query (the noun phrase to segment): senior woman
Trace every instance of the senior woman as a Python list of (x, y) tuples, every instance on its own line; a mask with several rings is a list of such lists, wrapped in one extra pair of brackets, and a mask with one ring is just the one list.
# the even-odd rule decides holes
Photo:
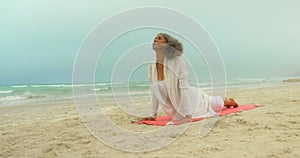
[(188, 72), (186, 65), (181, 55), (183, 52), (183, 47), (181, 42), (166, 33), (159, 33), (154, 39), (152, 47), (156, 54), (156, 62), (149, 65), (148, 77), (150, 81), (152, 89), (152, 112), (150, 116), (139, 119), (140, 120), (155, 120), (157, 116), (157, 113), (159, 105), (162, 105), (164, 112), (174, 120), (181, 122), (190, 122), (193, 118), (208, 117), (218, 115), (214, 109), (221, 109), (224, 105), (226, 106), (230, 105), (235, 107), (239, 105), (231, 98), (229, 99), (225, 98), (225, 100), (220, 96), (209, 96), (204, 92), (201, 89), (189, 86), (188, 81), (187, 83)]

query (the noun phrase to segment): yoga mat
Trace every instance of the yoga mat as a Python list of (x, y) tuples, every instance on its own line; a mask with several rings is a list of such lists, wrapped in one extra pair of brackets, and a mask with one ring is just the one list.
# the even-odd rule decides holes
[[(248, 110), (258, 107), (254, 105), (240, 105), (239, 107), (235, 108), (226, 108), (225, 106), (219, 114), (219, 116), (221, 116), (225, 115), (242, 111), (247, 110)], [(150, 125), (163, 126), (167, 125), (168, 122), (171, 121), (171, 117), (167, 116), (162, 116), (160, 117), (156, 117), (158, 118), (154, 121), (147, 121), (149, 120), (142, 121), (138, 121), (137, 124), (145, 124)], [(199, 121), (205, 118), (195, 118), (191, 121), (194, 122)], [(174, 123), (177, 124), (181, 124), (179, 123)]]

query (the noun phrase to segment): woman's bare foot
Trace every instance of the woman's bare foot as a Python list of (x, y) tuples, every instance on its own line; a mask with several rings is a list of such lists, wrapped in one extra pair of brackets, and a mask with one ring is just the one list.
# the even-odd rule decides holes
[(236, 108), (238, 107), (238, 103), (236, 102), (235, 101), (233, 98), (225, 98), (224, 101), (224, 106), (227, 106), (225, 107), (230, 108), (232, 105), (235, 109)]
[(156, 119), (156, 118), (149, 116), (150, 117), (145, 117), (139, 118), (132, 120), (131, 119), (131, 123), (135, 123), (141, 121), (155, 121)]

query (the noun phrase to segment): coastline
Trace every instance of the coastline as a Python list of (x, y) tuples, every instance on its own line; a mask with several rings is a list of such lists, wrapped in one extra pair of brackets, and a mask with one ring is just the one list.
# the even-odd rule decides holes
[[(231, 157), (235, 158), (244, 157), (300, 157), (299, 146), (300, 148), (300, 129), (298, 125), (300, 124), (300, 111), (299, 107), (300, 101), (300, 82), (284, 82), (273, 86), (258, 87), (247, 89), (233, 89), (227, 92), (227, 96), (236, 98), (237, 102), (241, 104), (251, 104), (260, 105), (260, 107), (250, 110), (219, 117), (217, 122), (211, 132), (206, 136), (202, 138), (198, 137), (199, 128), (201, 125), (201, 121), (193, 123), (186, 132), (173, 143), (165, 147), (151, 152), (133, 153), (116, 150), (103, 144), (90, 134), (81, 121), (77, 113), (75, 105), (71, 102), (21, 106), (10, 106), (0, 107), (0, 135), (1, 147), (0, 157), (99, 157)], [(118, 125), (122, 128), (139, 131), (156, 129), (157, 127), (142, 125), (130, 124), (131, 116), (123, 112), (110, 102), (105, 107), (112, 107), (105, 112)], [(146, 100), (139, 100), (140, 104), (146, 102)]]

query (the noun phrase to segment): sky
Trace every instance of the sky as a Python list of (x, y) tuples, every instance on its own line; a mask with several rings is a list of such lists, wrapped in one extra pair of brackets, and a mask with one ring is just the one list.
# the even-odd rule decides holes
[[(25, 0), (21, 1), (13, 0), (1, 0), (0, 5), (0, 17), (1, 21), (0, 30), (0, 85), (11, 84), (33, 84), (66, 83), (72, 82), (73, 64), (81, 44), (90, 31), (97, 27), (100, 23), (119, 12), (138, 7), (153, 6), (171, 8), (179, 11), (191, 17), (208, 31), (218, 48), (223, 59), (226, 71), (226, 75), (229, 80), (233, 80), (241, 78), (268, 78), (300, 76), (300, 68), (298, 60), (300, 59), (300, 9), (300, 0), (280, 0), (276, 1), (266, 0), (228, 0), (224, 1), (220, 0), (189, 0), (185, 1), (177, 0), (128, 0), (124, 1), (118, 0), (103, 1), (91, 0), (66, 0), (62, 1), (56, 0)], [(115, 53), (103, 59), (104, 66), (96, 72), (96, 81), (109, 81), (113, 64), (121, 54)], [(156, 33), (161, 30), (145, 29), (130, 33), (131, 37), (141, 38), (137, 41), (151, 42)], [(134, 46), (133, 38), (126, 39), (126, 35), (118, 40), (106, 51), (123, 52), (117, 49), (125, 45)], [(186, 56), (192, 58), (193, 50), (186, 41)], [(206, 70), (205, 65), (194, 63), (201, 69)], [(140, 74), (145, 72), (143, 67)]]

